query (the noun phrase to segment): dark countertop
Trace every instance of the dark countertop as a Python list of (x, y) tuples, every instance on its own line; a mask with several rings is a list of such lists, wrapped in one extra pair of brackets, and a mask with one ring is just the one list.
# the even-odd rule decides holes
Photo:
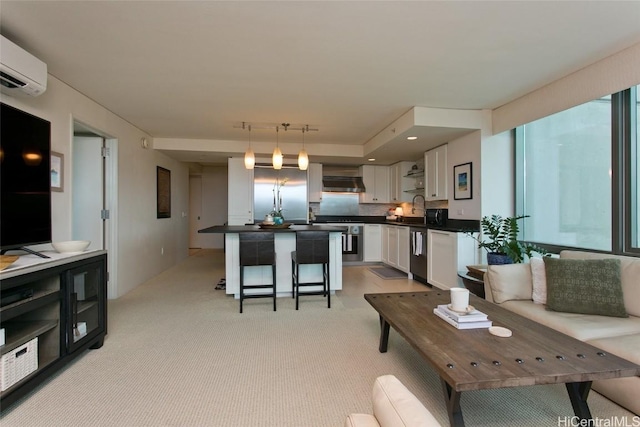
[(407, 223), (391, 221), (386, 221), (382, 224), (388, 225), (401, 226), (406, 226), (414, 228), (429, 229), (453, 232), (479, 232), (479, 221), (471, 220), (448, 220), (445, 224), (441, 225), (416, 223)]
[(425, 229), (430, 229), (454, 232), (480, 232), (480, 220), (461, 220), (449, 219), (442, 225), (428, 224), (424, 224), (422, 217), (405, 217), (402, 221), (388, 220), (383, 216), (322, 216), (318, 215), (314, 224), (329, 223), (344, 223), (346, 227), (351, 223), (378, 224), (413, 227)]
[(231, 233), (254, 232), (264, 232), (287, 233), (291, 233), (299, 231), (320, 231), (341, 232), (347, 230), (347, 227), (330, 226), (317, 224), (313, 225), (293, 225), (288, 228), (261, 228), (257, 225), (237, 226), (233, 226), (221, 225), (213, 226), (199, 230), (198, 233), (209, 233), (222, 234)]
[[(299, 225), (295, 224), (288, 228), (268, 228), (262, 229), (257, 225), (234, 226), (218, 225), (198, 230), (199, 233), (215, 233), (220, 234), (229, 233), (252, 232), (270, 231), (281, 233), (310, 230), (323, 231), (334, 231), (338, 232), (347, 230), (349, 225), (354, 223), (375, 224), (380, 224), (407, 227), (414, 227), (424, 229), (429, 229), (453, 232), (479, 232), (480, 225), (478, 220), (456, 220), (448, 219), (444, 225), (425, 224), (414, 217), (408, 221), (394, 221), (386, 220), (384, 216), (377, 216), (373, 217), (369, 216), (330, 217), (319, 217), (311, 224), (307, 225), (301, 224)], [(344, 223), (344, 226), (335, 226), (323, 225), (329, 223)]]

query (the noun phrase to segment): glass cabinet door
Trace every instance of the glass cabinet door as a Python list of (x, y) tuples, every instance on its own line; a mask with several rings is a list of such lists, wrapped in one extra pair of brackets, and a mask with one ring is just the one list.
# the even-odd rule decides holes
[(105, 319), (104, 311), (106, 295), (104, 295), (105, 286), (104, 267), (102, 262), (95, 262), (68, 271), (67, 327), (67, 345), (70, 352), (74, 351), (88, 339), (105, 330), (104, 318)]

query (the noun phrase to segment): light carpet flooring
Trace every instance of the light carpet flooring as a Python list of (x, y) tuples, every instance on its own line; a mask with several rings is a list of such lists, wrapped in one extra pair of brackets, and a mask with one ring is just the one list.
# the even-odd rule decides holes
[[(370, 393), (374, 379), (382, 374), (394, 374), (430, 409), (443, 425), (449, 425), (439, 379), (420, 357), (397, 333), (391, 332), (388, 353), (378, 353), (379, 321), (377, 314), (363, 298), (363, 293), (426, 290), (425, 286), (408, 279), (384, 280), (371, 273), (366, 266), (346, 266), (343, 273), (344, 289), (336, 294), (329, 310), (322, 296), (301, 298), (300, 310), (296, 312), (292, 298), (278, 298), (278, 312), (272, 312), (269, 298), (246, 301), (244, 314), (238, 314), (238, 301), (213, 288), (224, 274), (223, 253), (215, 250), (200, 250), (183, 262), (140, 286), (123, 297), (109, 302), (108, 336), (102, 349), (88, 351), (68, 367), (7, 410), (0, 418), (0, 426), (247, 426), (342, 426), (347, 415), (353, 412), (371, 413)], [(467, 392), (462, 397), (463, 412), (467, 426), (557, 426), (559, 418), (571, 417), (573, 411), (563, 385)], [(589, 401), (593, 415), (601, 419), (626, 416), (630, 423), (633, 415), (592, 391)]]

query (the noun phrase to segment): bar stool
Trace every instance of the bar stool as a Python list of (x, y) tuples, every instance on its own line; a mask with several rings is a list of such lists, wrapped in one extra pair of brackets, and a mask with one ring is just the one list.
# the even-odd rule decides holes
[[(299, 295), (322, 295), (327, 297), (328, 308), (331, 307), (329, 274), (329, 231), (298, 231), (296, 234), (296, 251), (291, 252), (292, 264), (292, 293), (295, 294), (296, 302), (296, 311), (299, 307)], [(322, 264), (322, 268), (323, 282), (317, 282), (299, 283), (299, 266), (304, 264)], [(322, 286), (322, 290), (300, 291), (300, 287), (308, 287), (310, 286)]]
[[(240, 313), (243, 313), (243, 300), (251, 298), (273, 298), (273, 310), (276, 311), (276, 262), (274, 236), (274, 232), (267, 232), (255, 231), (257, 232), (239, 233), (240, 276)], [(272, 273), (272, 280), (271, 284), (244, 285), (244, 268), (252, 266), (264, 266), (270, 264)], [(270, 293), (244, 293), (249, 289), (271, 289)]]

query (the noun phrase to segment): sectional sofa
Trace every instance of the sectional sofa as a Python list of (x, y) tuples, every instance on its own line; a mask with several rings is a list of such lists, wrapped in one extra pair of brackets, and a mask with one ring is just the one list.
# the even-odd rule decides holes
[[(558, 259), (532, 259), (530, 263), (489, 266), (484, 278), (485, 294), (486, 299), (516, 313), (640, 365), (640, 258), (610, 255), (578, 251), (562, 251)], [(595, 298), (596, 303), (613, 304), (602, 311), (597, 307), (593, 310), (588, 306), (583, 306), (584, 300), (593, 300), (594, 289), (580, 288), (581, 283), (603, 281), (609, 285), (609, 279), (601, 279), (602, 266), (596, 266), (596, 270), (582, 275), (579, 271), (567, 280), (569, 287), (558, 292), (556, 276), (558, 269), (591, 266), (601, 261), (576, 262), (563, 260), (619, 260), (619, 279), (621, 293), (610, 290)], [(640, 416), (640, 377), (629, 377), (592, 382), (592, 389)], [(565, 308), (558, 309), (558, 297), (576, 301)], [(605, 261), (607, 266), (616, 266), (618, 261)]]

